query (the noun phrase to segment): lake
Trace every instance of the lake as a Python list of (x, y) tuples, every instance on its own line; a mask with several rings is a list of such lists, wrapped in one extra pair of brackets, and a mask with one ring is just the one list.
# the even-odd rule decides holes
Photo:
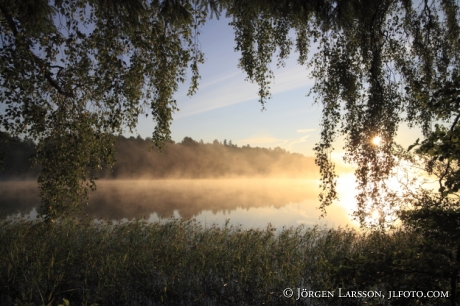
[[(357, 223), (350, 218), (353, 198), (348, 192), (341, 202), (328, 207), (326, 218), (319, 219), (318, 201), (319, 181), (311, 179), (221, 179), (215, 180), (201, 179), (199, 180), (129, 180), (97, 181), (97, 190), (90, 193), (90, 203), (85, 209), (86, 213), (95, 218), (103, 218), (111, 220), (120, 220), (144, 217), (151, 221), (163, 220), (172, 217), (188, 219), (194, 218), (206, 226), (214, 224), (222, 225), (228, 221), (234, 225), (240, 225), (245, 228), (264, 228), (270, 223), (277, 228), (303, 225), (310, 226), (317, 225), (331, 227), (346, 226), (357, 227)], [(20, 182), (0, 182), (0, 217), (13, 216), (19, 214), (33, 218), (37, 215), (36, 208), (39, 201), (37, 183), (32, 181)], [(353, 178), (345, 177), (340, 179), (338, 189), (346, 192), (350, 184), (343, 183)]]

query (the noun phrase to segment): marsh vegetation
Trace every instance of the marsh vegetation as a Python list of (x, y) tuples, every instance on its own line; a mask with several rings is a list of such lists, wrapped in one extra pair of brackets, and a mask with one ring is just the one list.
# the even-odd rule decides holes
[[(245, 229), (230, 225), (205, 227), (197, 221), (172, 219), (165, 223), (149, 223), (141, 220), (119, 223), (84, 221), (74, 219), (48, 224), (40, 222), (2, 222), (0, 232), (0, 276), (1, 287), (0, 300), (1, 305), (57, 305), (66, 299), (72, 305), (289, 305), (300, 303), (310, 305), (447, 305), (448, 299), (362, 299), (338, 297), (338, 290), (377, 290), (386, 293), (393, 290), (446, 290), (450, 282), (442, 272), (442, 267), (427, 269), (429, 264), (440, 264), (418, 256), (421, 235), (411, 231), (377, 232), (361, 232), (348, 228), (336, 229), (296, 227), (284, 228), (277, 231), (270, 225), (263, 229)], [(291, 299), (283, 296), (284, 288), (302, 288), (314, 291), (335, 291), (333, 298), (301, 298), (298, 302), (296, 293)]]

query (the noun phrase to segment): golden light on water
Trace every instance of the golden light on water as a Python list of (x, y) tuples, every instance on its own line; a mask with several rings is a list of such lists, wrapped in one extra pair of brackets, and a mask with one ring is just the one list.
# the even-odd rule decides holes
[(377, 136), (372, 139), (372, 143), (377, 146), (380, 145), (380, 144), (382, 140), (383, 139), (379, 136)]

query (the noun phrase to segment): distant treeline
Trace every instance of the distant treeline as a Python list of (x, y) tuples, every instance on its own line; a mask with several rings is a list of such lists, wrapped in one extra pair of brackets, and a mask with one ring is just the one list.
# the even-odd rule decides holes
[[(217, 139), (212, 143), (205, 143), (201, 141), (196, 141), (189, 137), (185, 137), (180, 143), (168, 142), (161, 152), (152, 148), (152, 144), (149, 138), (145, 139), (132, 137), (117, 136), (115, 144), (116, 156), (116, 162), (111, 169), (104, 169), (95, 174), (99, 179), (130, 179), (197, 178), (252, 177), (311, 177), (319, 175), (313, 158), (296, 153), (291, 153), (279, 147), (273, 149), (245, 146), (239, 147), (226, 140), (220, 143)], [(0, 173), (0, 179), (4, 180), (13, 179), (33, 179), (37, 177), (39, 172), (39, 167), (32, 168), (32, 158), (35, 151), (35, 145), (33, 141), (27, 139), (23, 140), (2, 135), (3, 139), (0, 150), (0, 154), (5, 155), (3, 169)]]
[(39, 172), (39, 167), (33, 167), (33, 163), (32, 159), (35, 152), (35, 143), (31, 140), (26, 138), (24, 139), (13, 137), (4, 132), (0, 132), (0, 180), (17, 179), (36, 179)]

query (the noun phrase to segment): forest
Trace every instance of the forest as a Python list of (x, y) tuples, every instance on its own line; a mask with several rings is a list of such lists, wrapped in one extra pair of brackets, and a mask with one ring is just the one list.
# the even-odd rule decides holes
[[(218, 178), (261, 178), (265, 177), (286, 178), (318, 178), (318, 169), (314, 162), (314, 158), (309, 158), (297, 153), (291, 153), (279, 147), (271, 149), (246, 146), (239, 147), (226, 140), (220, 142), (216, 140), (211, 143), (205, 143), (186, 137), (180, 142), (168, 141), (160, 152), (152, 147), (151, 139), (143, 139), (139, 136), (126, 138), (122, 135), (115, 137), (115, 156), (116, 162), (112, 168), (94, 171), (93, 175), (99, 179), (189, 179)], [(5, 141), (0, 149), (5, 158), (3, 169), (0, 173), (0, 180), (36, 180), (40, 171), (40, 164), (34, 165), (35, 143), (29, 139), (23, 140), (4, 135)]]

